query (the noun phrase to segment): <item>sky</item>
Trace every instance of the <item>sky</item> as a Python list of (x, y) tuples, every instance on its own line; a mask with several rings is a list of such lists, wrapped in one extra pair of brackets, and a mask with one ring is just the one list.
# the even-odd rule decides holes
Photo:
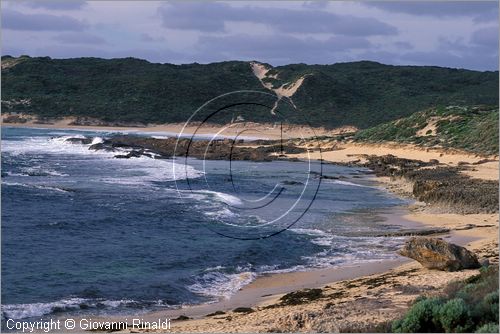
[(125, 1), (41, 0), (37, 1), (17, 0), (3, 0), (2, 5), (2, 55), (50, 56), (54, 58), (93, 57), (111, 58), (134, 57), (161, 63), (205, 63), (229, 60), (255, 60), (271, 64), (275, 66), (294, 63), (325, 64), (363, 60), (370, 60), (392, 65), (430, 65), (479, 70), (498, 70), (498, 1), (441, 2), (391, 1), (376, 2), (330, 1), (232, 1), (228, 2), (164, 1)]

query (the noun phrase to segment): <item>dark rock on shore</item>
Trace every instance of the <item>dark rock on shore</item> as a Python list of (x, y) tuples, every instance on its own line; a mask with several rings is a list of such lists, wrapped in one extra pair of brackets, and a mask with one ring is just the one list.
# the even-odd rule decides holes
[(341, 178), (337, 176), (322, 175), (321, 177), (324, 179), (330, 179), (337, 180)]
[(369, 233), (365, 233), (361, 234), (362, 236), (379, 237), (392, 237), (415, 236), (425, 236), (438, 234), (442, 234), (450, 232), (450, 229), (444, 228), (429, 228), (427, 229), (414, 229), (397, 231), (379, 232)]
[(94, 138), (87, 137), (83, 138), (75, 137), (71, 137), (73, 138), (68, 138), (64, 141), (69, 142), (75, 144), (82, 144), (87, 145), (92, 143), (93, 139)]
[[(340, 165), (364, 167), (369, 168), (372, 172), (359, 172), (363, 174), (374, 174), (378, 176), (400, 177), (413, 184), (412, 194), (414, 198), (420, 201), (437, 206), (446, 211), (468, 214), (477, 213), (497, 213), (499, 208), (498, 198), (499, 194), (498, 181), (489, 181), (471, 178), (459, 172), (469, 166), (447, 167), (441, 166), (438, 160), (434, 159), (427, 162), (411, 159), (400, 158), (393, 155), (378, 156), (372, 155), (365, 155), (367, 163), (336, 163)], [(120, 135), (106, 139), (101, 142), (89, 146), (89, 150), (104, 150), (113, 152), (123, 148), (132, 152), (118, 154), (116, 158), (126, 158), (155, 155), (155, 158), (188, 157), (210, 160), (237, 160), (256, 161), (293, 160), (280, 154), (305, 153), (307, 149), (293, 144), (291, 141), (281, 142), (274, 140), (254, 140), (252, 144), (261, 146), (247, 147), (241, 140), (221, 139), (211, 141), (207, 140), (192, 140), (188, 138), (178, 139), (174, 137), (163, 139), (125, 135)], [(91, 144), (94, 138), (71, 138), (66, 141), (83, 144)], [(320, 177), (324, 179), (338, 179), (333, 175), (323, 175), (311, 172), (314, 177)], [(360, 177), (358, 171), (352, 178)]]
[(118, 158), (127, 159), (136, 157), (137, 158), (143, 156), (152, 157), (151, 154), (145, 153), (145, 151), (143, 150), (133, 150), (129, 152), (129, 153), (121, 155), (116, 155), (113, 157)]
[[(384, 156), (366, 156), (367, 162), (363, 166), (372, 169), (377, 176), (401, 177), (414, 184), (413, 185), (412, 194), (417, 200), (445, 208), (455, 212), (466, 214), (481, 213), (496, 213), (499, 209), (499, 205), (498, 201), (499, 191), (498, 181), (493, 181), (474, 179), (460, 173), (467, 166), (451, 167), (445, 167), (439, 166), (439, 160), (425, 162), (417, 160), (399, 158), (391, 155)], [(423, 167), (435, 167), (433, 168), (421, 168)]]
[(286, 185), (304, 185), (304, 183), (299, 181), (289, 180), (284, 180), (286, 181), (282, 181), (281, 184)]
[(393, 155), (378, 156), (372, 155), (367, 155), (366, 157), (368, 161), (364, 166), (369, 168), (374, 171), (377, 176), (394, 176), (399, 174), (403, 174), (407, 171), (413, 170), (417, 168), (432, 166), (439, 164), (439, 161), (434, 159), (428, 162), (424, 162), (419, 160), (400, 158)]
[(402, 250), (400, 250), (399, 254), (413, 259), (417, 261), (425, 267), (431, 269), (436, 269), (446, 271), (456, 271), (464, 269), (472, 269), (479, 268), (480, 264), (476, 255), (465, 248), (445, 241), (441, 239), (420, 237), (414, 237), (407, 241)]
[(458, 211), (462, 213), (493, 213), (498, 212), (498, 195), (499, 197), (498, 181), (493, 181), (474, 179), (459, 173), (459, 169), (451, 167), (438, 167), (440, 168), (410, 171), (405, 174), (406, 179), (414, 182), (413, 191), (414, 198), (424, 202), (453, 207)]
[(233, 308), (233, 312), (238, 313), (251, 313), (255, 311), (252, 308), (248, 307), (238, 307), (234, 309)]
[(97, 143), (89, 146), (89, 150), (104, 150), (113, 151), (115, 150), (107, 146), (103, 143)]
[[(129, 136), (116, 136), (105, 140), (101, 143), (92, 145), (88, 149), (97, 150), (106, 150), (113, 151), (117, 148), (126, 148), (142, 152), (148, 151), (158, 155), (162, 158), (169, 158), (174, 156), (187, 156), (200, 159), (213, 160), (239, 160), (262, 161), (270, 161), (280, 159), (279, 153), (291, 154), (292, 153), (304, 153), (306, 149), (289, 144), (282, 145), (271, 142), (273, 145), (254, 147), (247, 147), (237, 146), (242, 142), (229, 139), (213, 140), (214, 141), (205, 140), (178, 139), (176, 138), (158, 139), (145, 137)], [(122, 158), (131, 157), (138, 153), (134, 153), (130, 156), (121, 155), (116, 157)]]

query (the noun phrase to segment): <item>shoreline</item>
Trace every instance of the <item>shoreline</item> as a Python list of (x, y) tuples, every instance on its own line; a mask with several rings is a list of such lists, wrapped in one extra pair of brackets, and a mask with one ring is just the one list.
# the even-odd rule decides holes
[[(151, 124), (143, 126), (120, 126), (98, 125), (78, 125), (72, 124), (75, 118), (67, 118), (49, 123), (37, 123), (31, 120), (24, 123), (8, 122), (2, 121), (9, 115), (2, 115), (1, 127), (48, 129), (72, 130), (81, 131), (111, 131), (130, 133), (141, 133), (160, 134), (176, 136), (181, 132), (186, 135), (191, 135), (195, 133), (199, 135), (213, 135), (222, 131), (220, 136), (237, 136), (241, 138), (261, 139), (266, 140), (280, 139), (282, 133), (284, 138), (305, 138), (317, 136), (339, 134), (353, 131), (354, 128), (347, 126), (341, 127), (337, 129), (313, 128), (307, 126), (295, 125), (283, 125), (283, 134), (280, 127), (275, 124), (265, 124), (246, 122), (232, 124), (223, 128), (221, 125), (208, 123), (201, 126), (192, 125), (184, 127), (186, 123), (177, 123)], [(244, 130), (245, 136), (239, 136)]]
[[(148, 312), (139, 316), (144, 321), (153, 321), (167, 318), (172, 319), (172, 332), (247, 332), (254, 327), (259, 332), (269, 331), (269, 325), (286, 319), (294, 323), (290, 318), (300, 312), (318, 312), (329, 305), (322, 301), (312, 301), (299, 305), (280, 306), (280, 298), (286, 294), (311, 289), (320, 289), (325, 293), (330, 291), (333, 296), (340, 295), (355, 304), (368, 298), (361, 290), (369, 295), (373, 287), (388, 290), (390, 283), (378, 285), (377, 281), (397, 277), (394, 286), (407, 285), (412, 286), (414, 280), (427, 288), (430, 280), (437, 290), (441, 289), (452, 280), (463, 280), (477, 273), (477, 270), (464, 270), (456, 272), (448, 272), (428, 270), (424, 268), (417, 262), (407, 258), (402, 257), (394, 260), (382, 260), (328, 268), (282, 273), (273, 273), (261, 275), (227, 299), (222, 299), (216, 302), (185, 306), (177, 309)], [(423, 229), (436, 226), (435, 221), (443, 218), (430, 213), (412, 212), (411, 205), (406, 209), (398, 208), (399, 212), (388, 214), (385, 223), (396, 222), (404, 222), (404, 226)], [(470, 230), (451, 231), (442, 236), (446, 241), (455, 243), (468, 248), (479, 249), (493, 240), (498, 242), (497, 233), (491, 233), (491, 227), (489, 231), (470, 234)], [(403, 313), (415, 297), (430, 290), (428, 288), (421, 290), (415, 290), (408, 296), (404, 296), (404, 305), (398, 300), (398, 310), (387, 314), (381, 320), (393, 319), (395, 314)], [(128, 316), (115, 315), (94, 317), (103, 321), (124, 321)], [(496, 220), (496, 215), (472, 215), (473, 221)], [(238, 308), (252, 309), (247, 313), (233, 312)], [(302, 331), (301, 328), (291, 327), (286, 331)], [(451, 222), (455, 218), (453, 214), (446, 214)], [(366, 309), (354, 310), (359, 317), (359, 311), (369, 311)], [(363, 288), (364, 282), (368, 284), (367, 289)], [(498, 225), (493, 228), (498, 233)], [(340, 304), (348, 303), (341, 299)], [(349, 292), (342, 292), (347, 287)], [(395, 298), (391, 291), (391, 298)]]
[[(282, 307), (283, 311), (276, 314), (272, 312), (275, 306), (280, 304), (280, 298), (286, 294), (312, 289), (333, 290), (334, 295), (339, 293), (336, 287), (348, 286), (354, 282), (370, 282), (398, 275), (399, 279), (395, 285), (407, 284), (409, 279), (414, 279), (423, 284), (429, 279), (434, 279), (438, 290), (453, 280), (463, 280), (477, 273), (477, 270), (464, 270), (456, 272), (447, 272), (427, 270), (417, 262), (404, 257), (393, 260), (383, 260), (359, 263), (351, 265), (344, 264), (337, 267), (281, 273), (268, 273), (258, 277), (227, 299), (222, 299), (216, 302), (185, 306), (177, 309), (147, 312), (139, 317), (145, 321), (168, 318), (172, 320), (172, 332), (247, 332), (261, 322), (258, 314), (265, 313), (266, 324), (274, 323), (277, 318), (281, 319), (289, 317), (294, 309), (306, 308), (303, 312), (317, 309), (319, 302), (313, 301), (304, 305)], [(394, 212), (383, 214), (385, 224), (396, 224), (408, 229), (423, 230), (436, 227), (436, 223), (447, 217), (444, 225), (453, 228), (465, 224), (464, 220), (471, 219), (473, 223), (498, 220), (496, 214), (465, 215), (459, 214), (433, 214), (419, 208), (413, 203), (406, 206), (396, 206)], [(485, 231), (463, 230), (454, 230), (435, 237), (440, 237), (450, 242), (469, 248), (478, 249), (493, 241), (497, 240), (498, 222), (496, 226)], [(354, 298), (353, 302), (365, 299), (364, 295), (360, 295), (356, 288), (347, 298)], [(123, 321), (126, 316), (105, 316), (100, 318), (105, 321)], [(404, 312), (414, 297), (410, 297), (398, 310), (399, 313)], [(386, 187), (388, 183), (376, 179), (386, 190), (396, 196), (401, 195)], [(249, 313), (233, 312), (238, 308), (252, 309)], [(262, 327), (259, 332), (267, 331), (269, 327)], [(389, 313), (388, 317), (393, 317), (393, 313)], [(418, 294), (426, 292), (422, 290)], [(292, 328), (293, 332), (298, 328)]]
[[(173, 331), (192, 332), (228, 332), (262, 331), (271, 329), (270, 321), (288, 319), (279, 328), (283, 331), (290, 330), (295, 331), (300, 329), (293, 326), (295, 320), (289, 318), (298, 312), (318, 312), (327, 306), (323, 301), (312, 301), (304, 305), (277, 307), (269, 310), (265, 307), (279, 304), (279, 298), (284, 294), (307, 288), (319, 288), (326, 292), (337, 289), (330, 286), (347, 286), (351, 282), (376, 280), (382, 277), (398, 276), (403, 282), (415, 280), (419, 284), (431, 279), (437, 290), (452, 280), (465, 278), (474, 274), (477, 270), (469, 270), (453, 273), (430, 271), (422, 268), (417, 262), (404, 258), (394, 260), (386, 260), (361, 264), (293, 272), (265, 274), (258, 277), (228, 299), (213, 303), (187, 306), (179, 309), (150, 312), (139, 316), (146, 321), (165, 317), (174, 319), (180, 316), (186, 316), (193, 319), (173, 321)], [(498, 248), (498, 214), (472, 214), (436, 213), (420, 203), (413, 203), (403, 207), (397, 207), (385, 216), (387, 224), (397, 224), (409, 228), (422, 229), (436, 227), (449, 227), (451, 232), (439, 236), (449, 241), (479, 252), (484, 248), (486, 253)], [(363, 153), (368, 153), (376, 147), (376, 156), (391, 151), (395, 156), (402, 151), (416, 159), (420, 159), (415, 152), (423, 155), (425, 160), (433, 159), (436, 155), (448, 166), (458, 166), (460, 161), (477, 162), (482, 158), (473, 154), (442, 152), (409, 147), (407, 151), (400, 145), (397, 151), (391, 145), (357, 144), (344, 144), (343, 150), (323, 153), (323, 160), (333, 163), (344, 163), (358, 160)], [(385, 189), (396, 196), (403, 196), (408, 193), (407, 184), (385, 177), (372, 177)], [(488, 162), (485, 170), (482, 165), (477, 165), (478, 171), (471, 171), (471, 177), (498, 181), (498, 162)], [(367, 298), (363, 293), (371, 292), (359, 286), (357, 290), (346, 289), (346, 300), (339, 301), (357, 305)], [(405, 297), (405, 305), (398, 305), (398, 312), (406, 309), (408, 301), (427, 290), (417, 290)], [(119, 321), (127, 316), (100, 316), (94, 318), (108, 321)], [(247, 314), (230, 311), (238, 307), (251, 307), (253, 311)], [(219, 311), (224, 312), (224, 316), (215, 317), (207, 315)], [(263, 328), (255, 325), (261, 318), (265, 319)], [(388, 312), (382, 320), (397, 313)], [(386, 283), (382, 288), (395, 290)], [(279, 310), (278, 315), (272, 315), (272, 310)], [(388, 303), (402, 303), (399, 299)], [(362, 309), (370, 313), (365, 304)], [(300, 154), (288, 155), (300, 158)], [(467, 228), (468, 223), (476, 227)], [(398, 299), (392, 295), (391, 299)]]
[[(402, 257), (393, 261), (388, 260), (366, 264), (359, 264), (357, 270), (351, 266), (310, 271), (267, 275), (257, 278), (234, 295), (227, 301), (214, 304), (209, 308), (211, 312), (222, 311), (227, 315), (215, 319), (195, 311), (197, 306), (190, 306), (179, 310), (175, 313), (176, 317), (183, 315), (193, 319), (174, 322), (174, 331), (185, 332), (244, 332), (251, 329), (261, 328), (257, 331), (268, 331), (268, 327), (259, 327), (260, 317), (254, 314), (266, 313), (262, 317), (272, 322), (298, 316), (294, 310), (300, 307), (291, 307), (279, 315), (267, 314), (266, 307), (277, 303), (283, 294), (303, 289), (320, 288), (327, 291), (329, 286), (360, 280), (374, 280), (389, 275), (401, 275), (402, 284), (410, 284), (414, 276), (410, 273), (418, 272), (420, 277), (414, 279), (420, 284), (434, 280), (435, 287), (438, 291), (451, 281), (458, 279), (464, 279), (477, 273), (477, 270), (465, 270), (451, 273), (424, 269), (417, 261)], [(424, 229), (428, 228), (445, 227), (451, 230), (447, 233), (435, 236), (477, 252), (479, 256), (492, 251), (498, 256), (498, 214), (477, 214), (437, 213), (418, 202), (398, 208), (385, 216), (386, 222), (400, 224), (407, 228)], [(464, 152), (453, 152), (415, 148), (404, 157), (418, 159), (421, 153), (427, 161), (437, 157), (446, 159), (445, 165), (456, 166), (462, 161), (478, 162), (482, 157)], [(332, 160), (337, 151), (328, 152), (327, 157), (323, 156), (324, 160), (333, 163), (344, 163), (357, 160), (363, 149), (377, 147), (378, 155), (382, 155), (384, 150), (394, 151), (393, 145), (358, 144), (345, 148), (351, 152), (344, 152)], [(393, 180), (387, 177), (373, 177), (387, 192), (396, 196), (408, 198), (408, 185), (401, 181)], [(498, 163), (493, 162), (493, 166), (488, 162), (486, 172), (482, 169), (467, 173), (470, 177), (491, 180), (498, 180)], [(230, 307), (250, 307), (257, 310), (247, 315), (240, 315), (230, 311)], [(399, 305), (399, 312), (404, 312), (415, 297), (427, 290), (417, 290), (413, 297), (407, 298), (404, 305)], [(237, 304), (252, 290), (262, 295), (260, 299), (246, 297), (246, 303)], [(276, 284), (279, 288), (275, 294), (268, 295), (261, 292), (271, 290)], [(294, 327), (288, 328), (278, 328), (282, 331), (302, 331), (302, 327)], [(316, 309), (318, 303), (312, 302), (303, 312)], [(165, 316), (166, 312), (156, 312), (146, 315), (152, 317)], [(385, 320), (395, 318), (397, 313), (385, 315)], [(403, 151), (402, 145), (398, 145), (395, 155)], [(304, 277), (304, 283), (297, 285), (296, 281)], [(469, 224), (487, 227), (468, 228)], [(235, 315), (242, 323), (235, 324)], [(301, 154), (290, 156), (302, 158)], [(390, 300), (389, 304), (399, 303)], [(364, 266), (366, 271), (358, 270)], [(309, 280), (314, 276), (314, 281)], [(353, 304), (358, 302), (354, 299)]]

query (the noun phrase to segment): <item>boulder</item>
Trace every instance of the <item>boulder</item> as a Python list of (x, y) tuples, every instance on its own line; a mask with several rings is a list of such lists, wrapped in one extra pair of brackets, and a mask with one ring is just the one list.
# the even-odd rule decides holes
[(404, 247), (398, 253), (404, 256), (411, 258), (417, 261), (425, 267), (431, 269), (435, 269), (447, 271), (456, 271), (464, 269), (470, 269), (479, 268), (480, 264), (476, 255), (465, 248), (445, 241), (439, 238), (417, 237), (413, 237), (405, 243)]
[(73, 137), (65, 139), (65, 142), (67, 142), (75, 144), (82, 144), (87, 145), (92, 143), (93, 139), (94, 138), (88, 137), (83, 138), (77, 137)]

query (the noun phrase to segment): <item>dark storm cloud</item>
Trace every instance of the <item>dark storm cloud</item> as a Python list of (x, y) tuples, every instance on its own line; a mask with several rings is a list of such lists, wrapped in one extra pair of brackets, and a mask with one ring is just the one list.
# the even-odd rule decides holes
[(206, 61), (211, 61), (212, 58), (223, 57), (227, 59), (250, 60), (259, 60), (275, 64), (281, 64), (302, 62), (311, 63), (330, 63), (339, 58), (338, 56), (347, 54), (351, 50), (368, 48), (372, 45), (367, 39), (360, 37), (335, 36), (326, 40), (320, 40), (312, 38), (307, 38), (303, 39), (285, 35), (263, 35), (259, 36), (243, 35), (234, 35), (225, 37), (205, 36), (200, 37), (199, 44), (199, 55), (211, 55), (211, 58), (206, 58)]
[(90, 34), (84, 33), (64, 33), (66, 34), (61, 34), (54, 37), (54, 40), (67, 44), (88, 44), (93, 45), (106, 44), (106, 41), (102, 38), (98, 36)]
[(319, 10), (294, 10), (283, 8), (261, 8), (253, 6), (239, 7), (233, 7), (225, 3), (205, 2), (176, 2), (162, 6), (159, 10), (164, 27), (175, 29), (196, 30), (207, 32), (225, 32), (225, 22), (248, 22), (264, 24), (281, 32), (292, 33), (331, 33), (355, 36), (393, 35), (398, 32), (395, 27), (373, 18), (365, 18), (346, 15), (341, 15)]
[(86, 4), (86, 1), (72, 0), (61, 1), (53, 0), (43, 0), (39, 1), (30, 1), (22, 2), (26, 5), (32, 8), (41, 8), (53, 10), (75, 10), (83, 8)]
[(413, 15), (421, 15), (439, 17), (466, 16), (491, 20), (498, 19), (498, 2), (486, 1), (443, 1), (439, 2), (419, 1), (399, 1), (369, 2), (363, 3), (367, 6), (375, 7), (387, 11), (392, 12), (403, 13)]
[(67, 16), (62, 16), (47, 14), (25, 14), (14, 10), (4, 9), (2, 12), (2, 28), (14, 30), (35, 31), (81, 31), (85, 29), (86, 25), (77, 19)]

